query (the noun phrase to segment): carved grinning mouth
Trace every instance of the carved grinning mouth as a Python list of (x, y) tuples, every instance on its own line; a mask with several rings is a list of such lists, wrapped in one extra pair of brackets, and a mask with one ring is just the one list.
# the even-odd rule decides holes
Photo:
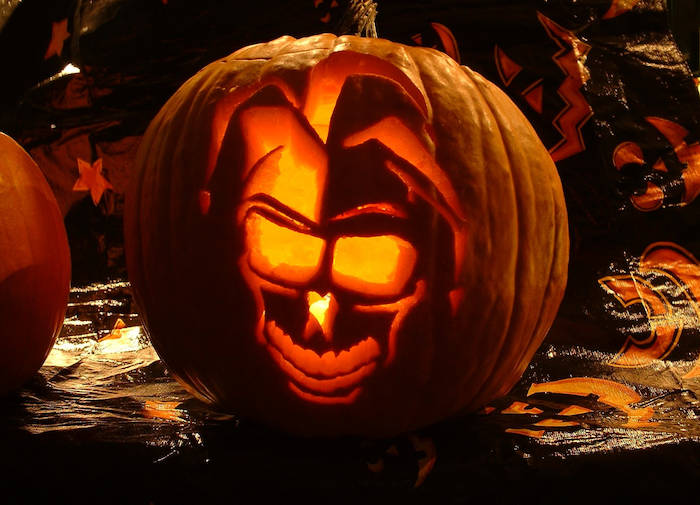
[(267, 321), (265, 328), (268, 344), (267, 349), (280, 367), (291, 380), (289, 386), (298, 395), (305, 399), (318, 403), (352, 403), (360, 391), (359, 384), (375, 370), (381, 351), (379, 344), (374, 338), (368, 337), (348, 349), (337, 353), (330, 351), (320, 355), (313, 350), (305, 348), (293, 342), (291, 338), (272, 321)]

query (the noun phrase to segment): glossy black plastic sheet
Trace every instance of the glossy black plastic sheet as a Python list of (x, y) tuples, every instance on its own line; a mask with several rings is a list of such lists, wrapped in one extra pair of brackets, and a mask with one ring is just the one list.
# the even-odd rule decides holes
[[(44, 368), (21, 392), (0, 402), (0, 476), (16, 503), (206, 503), (535, 503), (693, 499), (700, 470), (700, 376), (700, 261), (698, 189), (700, 185), (700, 100), (694, 80), (670, 33), (664, 0), (500, 0), (379, 2), (379, 36), (406, 43), (438, 47), (480, 72), (507, 91), (532, 122), (557, 163), (564, 184), (571, 223), (572, 251), (569, 287), (557, 321), (520, 382), (509, 394), (477, 413), (388, 441), (341, 440), (319, 441), (291, 438), (230, 414), (219, 414), (189, 396), (170, 376), (151, 348), (131, 299), (123, 255), (121, 225), (124, 191), (139, 139), (150, 119), (175, 89), (203, 65), (242, 46), (288, 34), (299, 36), (334, 30), (347, 1), (255, 2), (162, 0), (58, 1), (48, 7), (39, 1), (0, 2), (0, 66), (11, 71), (0, 72), (0, 129), (20, 139), (45, 172), (65, 215), (73, 256), (75, 286), (63, 333)], [(92, 167), (99, 160), (110, 187), (98, 195), (76, 188), (80, 160)]]
[[(697, 389), (673, 387), (674, 363), (666, 364), (667, 386), (650, 387), (647, 381), (634, 382), (600, 372), (601, 353), (570, 342), (547, 343), (539, 351), (526, 375), (510, 395), (490, 404), (483, 412), (448, 421), (419, 432), (377, 442), (359, 439), (311, 440), (287, 436), (236, 416), (218, 413), (191, 397), (169, 375), (145, 337), (131, 303), (128, 284), (120, 281), (75, 288), (64, 331), (38, 376), (15, 395), (0, 402), (0, 468), (12, 503), (186, 503), (210, 501), (216, 503), (417, 503), (579, 503), (595, 500), (670, 499), (690, 496), (688, 486), (700, 471), (700, 402)], [(537, 392), (538, 384), (551, 384), (552, 377), (587, 377), (588, 382), (577, 394)], [(572, 334), (561, 320), (553, 330), (553, 337)]]

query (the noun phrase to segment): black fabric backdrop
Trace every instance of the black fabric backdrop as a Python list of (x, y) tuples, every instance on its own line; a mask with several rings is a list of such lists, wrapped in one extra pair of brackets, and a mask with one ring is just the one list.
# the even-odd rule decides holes
[[(317, 441), (294, 439), (233, 416), (215, 413), (191, 398), (173, 381), (143, 335), (126, 279), (121, 230), (124, 190), (141, 134), (154, 114), (182, 82), (204, 65), (243, 46), (289, 34), (297, 37), (334, 30), (347, 6), (346, 0), (270, 1), (182, 0), (0, 1), (0, 129), (20, 141), (44, 170), (64, 213), (73, 256), (73, 292), (64, 330), (44, 368), (24, 389), (0, 403), (0, 478), (15, 503), (71, 502), (158, 503), (198, 502), (257, 503), (538, 503), (693, 498), (700, 467), (700, 382), (696, 368), (700, 354), (700, 242), (698, 193), (700, 189), (700, 99), (697, 86), (669, 30), (667, 7), (663, 0), (491, 0), (381, 1), (377, 23), (379, 37), (442, 49), (505, 89), (533, 123), (557, 163), (566, 193), (572, 241), (569, 287), (557, 321), (518, 386), (474, 416), (451, 420), (419, 433), (381, 442), (354, 440)], [(74, 184), (80, 177), (78, 160), (92, 164), (102, 159), (102, 174), (112, 186), (96, 200)], [(69, 62), (76, 69), (61, 73)]]

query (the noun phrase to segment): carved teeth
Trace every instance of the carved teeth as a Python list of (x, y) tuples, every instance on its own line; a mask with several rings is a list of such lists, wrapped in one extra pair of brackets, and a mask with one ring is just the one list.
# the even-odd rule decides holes
[(332, 351), (327, 351), (321, 356), (311, 349), (305, 348), (293, 342), (290, 336), (283, 332), (273, 321), (268, 321), (265, 327), (268, 340), (271, 346), (281, 354), (283, 358), (304, 374), (321, 378), (334, 378), (351, 373), (377, 360), (381, 352), (378, 342), (373, 337), (368, 337), (346, 350), (342, 350), (337, 354)]

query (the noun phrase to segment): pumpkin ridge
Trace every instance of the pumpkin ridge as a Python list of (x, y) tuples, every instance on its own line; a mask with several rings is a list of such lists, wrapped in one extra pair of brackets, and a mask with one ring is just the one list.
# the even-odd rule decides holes
[[(432, 409), (424, 407), (427, 403), (434, 404), (437, 400), (440, 406), (434, 410), (439, 410), (445, 408), (444, 405), (454, 405), (454, 404), (462, 394), (465, 387), (458, 385), (452, 385), (446, 390), (452, 392), (447, 395), (441, 395), (441, 399), (426, 398), (419, 408), (424, 408), (429, 411)], [(430, 72), (438, 63), (431, 60), (435, 59), (440, 60), (444, 55), (436, 55), (432, 54), (431, 59), (427, 64), (423, 65), (417, 63), (422, 82), (425, 80), (430, 81), (431, 77)], [(430, 375), (425, 383), (429, 384), (437, 382), (442, 384), (447, 379), (449, 384), (450, 379), (442, 378), (443, 373), (442, 369), (434, 370), (435, 363), (432, 363)], [(435, 96), (427, 95), (427, 100), (433, 113), (437, 114), (442, 106), (443, 97), (441, 95)], [(464, 87), (473, 86), (473, 84), (466, 82), (462, 82), (468, 79), (460, 71), (454, 80), (455, 86), (457, 82)], [(436, 142), (435, 149), (435, 154), (437, 160), (442, 154), (447, 148), (443, 143)], [(471, 95), (468, 97), (470, 102), (464, 109), (471, 111), (477, 108), (472, 102), (479, 97)], [(461, 382), (468, 383), (473, 383), (472, 378), (461, 377)], [(439, 132), (443, 125), (434, 126), (437, 137), (441, 138)], [(434, 89), (434, 85), (425, 85), (429, 89)], [(461, 275), (470, 275), (472, 272), (466, 271)], [(488, 190), (488, 186), (484, 184), (486, 192)], [(468, 360), (472, 358), (467, 357)]]
[[(538, 328), (545, 327), (540, 330), (546, 334), (557, 313), (550, 307), (559, 305), (564, 296), (564, 291), (560, 289), (558, 293), (554, 292), (556, 287), (566, 284), (568, 269), (569, 236), (566, 216), (567, 212), (566, 206), (564, 202), (559, 202), (562, 204), (558, 209), (559, 220), (563, 222), (561, 226), (554, 226), (554, 236), (552, 242), (552, 258), (549, 278), (557, 281), (546, 285), (546, 299), (554, 301), (550, 304), (543, 304), (541, 310), (538, 320)], [(554, 192), (554, 188), (555, 184), (561, 186), (561, 182), (552, 178), (550, 186), (554, 201), (559, 194)], [(562, 255), (561, 251), (565, 251)]]
[[(411, 47), (405, 46), (401, 48), (405, 54), (406, 58), (410, 63), (410, 67), (411, 73), (417, 73), (418, 77), (417, 79), (403, 69), (400, 69), (420, 92), (424, 100), (427, 109), (425, 111), (426, 125), (433, 125), (433, 114), (432, 105), (425, 88), (423, 81), (423, 73), (415, 57)], [(435, 139), (430, 135), (434, 143)]]
[[(434, 95), (434, 91), (437, 86), (431, 73), (435, 67), (439, 65), (440, 61), (448, 57), (440, 53), (431, 53), (431, 57), (426, 62), (414, 60), (422, 86), (432, 91), (426, 91), (426, 99), (432, 114), (438, 114), (443, 107), (443, 102), (450, 99), (444, 97), (440, 94)], [(463, 390), (467, 389), (466, 384), (474, 384), (473, 372), (467, 372), (466, 376), (462, 376), (459, 384), (452, 384), (447, 390), (451, 393), (441, 395), (441, 399), (427, 398), (416, 407), (416, 411), (423, 409), (426, 402), (432, 403), (439, 400), (440, 408), (444, 408), (443, 405), (454, 405), (455, 402), (459, 403), (459, 398), (464, 398)], [(462, 73), (462, 67), (450, 65), (448, 69), (441, 69), (444, 73), (449, 75), (451, 79), (441, 76), (445, 80), (452, 80), (452, 87), (469, 88), (474, 89), (475, 85), (470, 81), (469, 76)], [(478, 109), (483, 109), (483, 98), (479, 94), (469, 93), (468, 97), (469, 103), (464, 110), (472, 111)], [(435, 363), (431, 362), (430, 371), (423, 384), (430, 384), (436, 381), (445, 381), (437, 376), (442, 376), (442, 370), (438, 368), (436, 377)], [(449, 148), (442, 143), (435, 142), (435, 155), (437, 159)], [(440, 131), (444, 125), (433, 125), (437, 138), (442, 138)], [(483, 184), (485, 192), (489, 190), (488, 184)], [(472, 273), (467, 270), (461, 275), (469, 275)], [(477, 106), (474, 102), (476, 99), (482, 106)], [(473, 358), (467, 355), (467, 362)], [(465, 336), (457, 337), (463, 340)], [(480, 148), (483, 142), (479, 141)], [(469, 162), (462, 165), (468, 166)]]
[[(557, 310), (563, 298), (567, 278), (568, 268), (569, 241), (567, 211), (566, 204), (563, 197), (563, 187), (556, 168), (556, 164), (552, 161), (555, 170), (540, 172), (546, 177), (542, 184), (547, 187), (554, 213), (552, 226), (554, 233), (550, 242), (551, 246), (549, 252), (550, 263), (548, 273), (549, 282), (544, 286), (543, 297), (533, 334), (540, 337), (531, 341), (520, 356), (519, 361), (525, 362), (524, 356), (528, 356), (535, 352), (544, 340), (556, 316)], [(529, 129), (535, 134), (534, 128), (529, 124), (522, 125)], [(540, 344), (535, 345), (536, 340), (540, 340)]]
[[(495, 157), (501, 164), (507, 162), (505, 170), (508, 176), (508, 195), (509, 207), (515, 215), (515, 222), (513, 228), (518, 231), (513, 235), (511, 247), (513, 252), (505, 265), (498, 263), (502, 276), (512, 280), (507, 289), (508, 298), (500, 297), (500, 304), (507, 303), (508, 309), (494, 305), (489, 312), (483, 314), (484, 319), (491, 319), (490, 312), (496, 312), (503, 323), (498, 326), (499, 332), (489, 331), (488, 342), (480, 342), (480, 345), (487, 345), (495, 351), (489, 354), (488, 359), (482, 361), (478, 377), (467, 375), (460, 385), (457, 395), (463, 395), (465, 390), (473, 389), (475, 379), (480, 385), (478, 394), (469, 401), (479, 403), (477, 399), (480, 395), (493, 396), (491, 385), (486, 382), (502, 361), (502, 356), (506, 346), (505, 343), (511, 340), (511, 335), (516, 327), (513, 322), (518, 310), (517, 299), (519, 276), (521, 262), (520, 255), (514, 252), (519, 250), (521, 239), (521, 214), (519, 210), (519, 199), (515, 191), (516, 186), (513, 171), (513, 166), (508, 151), (508, 146), (503, 131), (503, 119), (492, 102), (494, 90), (489, 86), (483, 86), (480, 75), (466, 67), (460, 67), (474, 87), (482, 108), (481, 113), (487, 116), (488, 122), (493, 128), (489, 130), (482, 130), (482, 137), (488, 133), (489, 138), (481, 141), (482, 145), (491, 146), (493, 153), (486, 152), (486, 160)], [(505, 195), (501, 193), (494, 197), (485, 198), (494, 205), (501, 207)], [(485, 165), (484, 170), (488, 172), (494, 168), (495, 162), (492, 160)], [(497, 245), (491, 244), (494, 249), (490, 254), (497, 255)], [(490, 190), (488, 182), (492, 179), (487, 175), (486, 191)], [(488, 328), (492, 325), (485, 323)]]
[[(489, 98), (494, 99), (491, 109), (494, 114), (500, 116), (497, 122), (502, 138), (512, 136), (513, 140), (504, 143), (505, 153), (512, 166), (516, 164), (511, 161), (516, 157), (513, 152), (517, 150), (521, 161), (527, 163), (531, 159), (519, 143), (519, 136), (514, 132), (521, 130), (521, 124), (515, 125), (504, 115), (497, 113), (504, 109), (504, 104), (500, 103), (498, 92), (494, 89)], [(524, 242), (526, 247), (531, 247), (527, 240), (530, 235), (527, 227), (529, 223), (535, 223), (530, 230), (539, 235), (539, 223), (537, 223), (537, 210), (534, 199), (529, 201), (519, 197), (516, 192), (516, 199), (518, 239), (518, 252), (521, 248), (520, 244)], [(511, 168), (510, 173), (513, 179), (513, 188), (519, 188), (519, 193), (530, 191), (534, 194), (536, 190), (533, 179), (534, 171), (515, 169)], [(521, 254), (516, 254), (516, 270), (514, 290), (516, 301), (521, 301), (517, 294), (526, 291), (523, 285), (527, 286), (531, 279), (516, 274), (528, 269), (527, 259)], [(520, 318), (520, 313), (525, 310), (522, 302), (517, 304), (514, 310), (510, 315), (510, 321), (508, 325), (508, 334), (516, 329), (522, 332), (524, 322)], [(508, 357), (510, 349), (508, 346), (503, 346), (498, 353), (497, 361), (502, 361)], [(525, 304), (529, 307), (533, 302), (533, 296), (537, 296), (540, 301), (539, 306), (543, 304), (543, 293), (530, 293)], [(534, 335), (536, 321), (530, 321), (526, 330), (527, 334)], [(538, 256), (537, 263), (543, 261), (543, 256)], [(524, 208), (529, 202), (532, 207)]]
[[(433, 124), (434, 118), (434, 106), (424, 84), (425, 71), (414, 56), (415, 52), (411, 46), (401, 46), (402, 53), (408, 62), (408, 68), (398, 68), (419, 91), (423, 99), (425, 119), (424, 128), (432, 144), (432, 155), (434, 159), (439, 147), (437, 143)], [(405, 405), (405, 413), (402, 418), (400, 432), (409, 431), (415, 426), (424, 426), (430, 424), (440, 419), (426, 419), (425, 410), (426, 398), (432, 395), (416, 395), (416, 399), (411, 406)], [(436, 347), (432, 340), (429, 351), (430, 357), (425, 360), (427, 364), (424, 371), (419, 377), (417, 386), (422, 393), (434, 379), (435, 369), (438, 364), (435, 359)], [(426, 356), (428, 355), (427, 349), (421, 349)], [(438, 197), (444, 201), (444, 196), (438, 193)], [(461, 212), (465, 210), (460, 206)], [(457, 218), (462, 218), (458, 214)], [(442, 58), (442, 52), (439, 57)]]
[[(560, 258), (557, 252), (562, 248), (559, 222), (562, 211), (554, 191), (556, 167), (548, 153), (541, 147), (540, 152), (528, 154), (523, 151), (523, 157), (528, 160), (533, 159), (537, 153), (542, 161), (549, 164), (553, 167), (550, 171), (542, 170), (529, 170), (532, 192), (538, 192), (542, 188), (546, 190), (546, 194), (539, 194), (539, 200), (547, 203), (547, 216), (551, 215), (554, 235), (548, 238), (547, 256), (537, 255), (537, 265), (544, 267), (543, 262), (549, 262), (548, 267), (540, 270), (546, 271), (549, 282), (537, 290), (538, 304), (537, 317), (532, 320), (531, 329), (527, 331), (532, 335), (532, 339), (516, 353), (512, 357), (518, 365), (513, 369), (507, 382), (514, 384), (523, 372), (529, 360), (523, 358), (535, 352), (544, 339), (556, 313), (551, 307), (558, 307), (561, 300), (561, 285), (557, 277), (553, 275), (560, 263)], [(539, 237), (543, 234), (542, 227), (543, 223), (539, 222), (539, 215), (544, 213), (536, 207), (531, 212), (531, 220), (538, 223), (535, 229)], [(518, 126), (518, 130), (530, 131), (534, 135), (534, 130), (529, 123), (522, 122)], [(558, 299), (552, 299), (552, 292), (556, 288), (560, 291)], [(508, 393), (505, 387), (498, 394)], [(496, 99), (503, 102), (504, 96), (496, 97)], [(532, 304), (532, 295), (527, 302)], [(540, 146), (529, 146), (531, 150)]]
[[(556, 172), (556, 165), (552, 162), (555, 170), (549, 171), (529, 171), (540, 184), (548, 190), (546, 199), (549, 210), (553, 212), (552, 228), (554, 229), (554, 235), (549, 241), (548, 256), (539, 255), (537, 259), (539, 263), (548, 258), (549, 265), (547, 270), (549, 282), (542, 287), (538, 313), (533, 322), (532, 331), (533, 339), (517, 353), (517, 362), (521, 365), (512, 371), (510, 382), (515, 383), (522, 373), (528, 361), (523, 357), (533, 354), (543, 341), (556, 313), (552, 308), (559, 305), (563, 294), (559, 275), (555, 275), (561, 266), (560, 256), (556, 253), (563, 248), (568, 250), (568, 233), (562, 233), (558, 225), (562, 211), (566, 214), (565, 205), (558, 205), (556, 194), (554, 188), (557, 183), (561, 188), (561, 182), (553, 176)], [(527, 123), (518, 124), (518, 129), (526, 128), (534, 133), (534, 129)], [(559, 292), (557, 298), (552, 299), (553, 293), (557, 288)], [(541, 213), (534, 209), (532, 213), (536, 218)], [(523, 154), (524, 158), (531, 160), (534, 156)], [(507, 393), (507, 388), (499, 391), (499, 395)], [(532, 186), (533, 192), (538, 190), (537, 183)], [(505, 359), (504, 355), (500, 354), (498, 359)], [(537, 229), (541, 227), (543, 223), (538, 222)], [(547, 154), (547, 162), (549, 159), (549, 154)], [(531, 177), (530, 182), (535, 182)], [(562, 256), (567, 257), (568, 253)]]
[[(144, 169), (133, 174), (129, 202), (134, 202), (126, 206), (125, 213), (135, 205), (134, 214), (138, 216), (135, 222), (138, 232), (132, 230), (125, 234), (129, 237), (136, 237), (139, 246), (124, 244), (132, 254), (139, 253), (139, 261), (129, 261), (131, 254), (127, 258), (127, 266), (135, 298), (146, 327), (152, 326), (156, 322), (150, 322), (148, 317), (149, 311), (153, 316), (154, 298), (151, 292), (153, 286), (157, 283), (158, 269), (150, 269), (141, 267), (147, 261), (144, 252), (147, 248), (148, 244), (160, 239), (164, 232), (162, 226), (156, 226), (150, 227), (150, 233), (142, 239), (142, 230), (147, 230), (154, 217), (153, 212), (143, 212), (142, 209), (149, 209), (143, 202), (160, 196), (157, 188), (169, 186), (159, 184), (160, 177), (164, 177), (159, 170), (149, 171)], [(139, 151), (135, 166), (147, 168), (155, 165), (153, 159), (160, 155), (160, 151), (164, 150), (164, 146), (158, 146), (153, 139), (160, 135), (174, 119), (170, 110), (162, 110), (152, 123), (156, 128), (147, 132), (142, 141), (142, 145), (149, 145), (151, 149)], [(139, 281), (138, 276), (143, 278), (143, 282)], [(133, 221), (128, 219), (129, 224)], [(167, 249), (173, 251), (171, 247)]]
[[(349, 36), (337, 38), (329, 34), (301, 39), (286, 37), (235, 52), (194, 76), (173, 96), (149, 128), (140, 147), (125, 229), (131, 238), (135, 298), (144, 297), (144, 322), (163, 361), (188, 390), (220, 407), (297, 434), (322, 436), (353, 435), (379, 437), (415, 430), (491, 399), (513, 382), (551, 313), (537, 303), (550, 303), (560, 288), (561, 256), (552, 256), (553, 247), (564, 255), (563, 219), (544, 183), (557, 177), (550, 164), (537, 168), (546, 150), (515, 105), (506, 105), (496, 86), (439, 52)], [(420, 258), (405, 291), (420, 283), (429, 289), (414, 305), (402, 302), (401, 317), (376, 303), (360, 314), (353, 304), (366, 303), (326, 274), (301, 280), (279, 297), (262, 296), (277, 287), (246, 267), (252, 248), (275, 265), (297, 265), (293, 257), (274, 251), (276, 228), (249, 227), (240, 210), (248, 204), (253, 189), (297, 210), (295, 198), (283, 196), (298, 187), (288, 182), (299, 162), (301, 171), (332, 170), (332, 184), (320, 175), (308, 181), (321, 187), (309, 193), (322, 202), (332, 198), (333, 206), (313, 209), (322, 224), (335, 215), (378, 202), (403, 206), (406, 215), (392, 222), (367, 212), (360, 221), (336, 226), (334, 233), (384, 236), (399, 230)], [(325, 319), (324, 336), (348, 343), (363, 334), (390, 338), (396, 357), (375, 369), (362, 386), (362, 392), (342, 405), (323, 405), (295, 393), (279, 364), (272, 359), (259, 334), (265, 313), (296, 341), (303, 337), (310, 311), (307, 293), (333, 294), (343, 307), (342, 318)], [(394, 115), (417, 139), (430, 139), (430, 169), (421, 177), (396, 177), (383, 158), (402, 163), (416, 154), (415, 141), (393, 142), (378, 154), (342, 147), (352, 128), (339, 129), (322, 148), (333, 162), (331, 169), (317, 162), (324, 153), (306, 152), (302, 131), (268, 133), (262, 128), (250, 139), (231, 127), (239, 106), (265, 85), (278, 84), (296, 111), (307, 107), (319, 129), (350, 119), (367, 142), (391, 135), (397, 128), (362, 129)], [(363, 69), (380, 78), (353, 81), (354, 91), (370, 85), (367, 104), (371, 116), (344, 116), (359, 111), (346, 104), (339, 110), (335, 87)], [(297, 142), (283, 163), (261, 165), (255, 180), (243, 181), (245, 166), (270, 145), (288, 136)], [(388, 91), (384, 80), (414, 84), (413, 100), (424, 100), (427, 124), (396, 99), (387, 110), (381, 107)], [(449, 200), (465, 216), (465, 252), (456, 246), (458, 229), (436, 206)], [(529, 224), (540, 211), (556, 230)], [(317, 66), (342, 52), (349, 53), (327, 64), (312, 78)], [(284, 243), (295, 251), (294, 235), (283, 235)], [(306, 98), (315, 89), (326, 89), (323, 96)], [(302, 254), (300, 261), (322, 262)], [(435, 190), (435, 200), (420, 196)], [(387, 65), (370, 63), (378, 58)]]

